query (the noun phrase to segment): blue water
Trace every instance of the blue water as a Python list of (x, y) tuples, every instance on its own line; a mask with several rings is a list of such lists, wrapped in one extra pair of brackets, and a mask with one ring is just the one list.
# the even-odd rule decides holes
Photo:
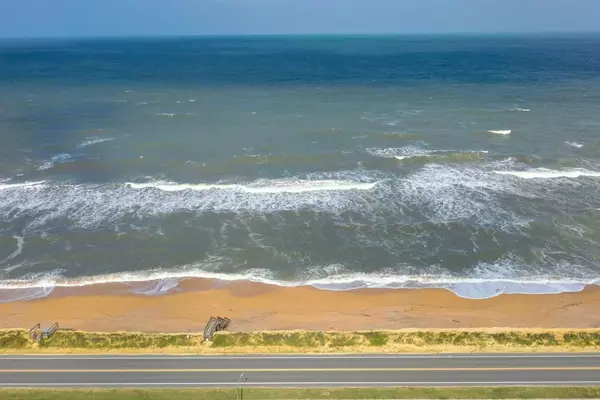
[(28, 297), (47, 295), (55, 285), (83, 285), (96, 282), (162, 280), (163, 292), (177, 290), (177, 280), (192, 277), (253, 280), (280, 285), (310, 285), (335, 291), (364, 287), (445, 287), (462, 296), (478, 298), (505, 293), (542, 293), (579, 290), (600, 278), (600, 50), (600, 36), (477, 37), (259, 37), (13, 41), (0, 42), (0, 288), (32, 288)]

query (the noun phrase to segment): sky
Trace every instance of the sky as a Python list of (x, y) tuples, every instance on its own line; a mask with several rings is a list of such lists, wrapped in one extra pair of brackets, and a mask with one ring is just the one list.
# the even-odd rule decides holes
[(411, 34), (465, 33), (572, 32), (600, 31), (600, 0), (0, 0), (0, 37), (84, 37), (97, 36), (263, 34), (386, 34), (390, 33)]

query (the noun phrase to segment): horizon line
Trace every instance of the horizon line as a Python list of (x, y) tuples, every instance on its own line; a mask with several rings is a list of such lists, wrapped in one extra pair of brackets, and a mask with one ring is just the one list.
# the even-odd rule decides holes
[(534, 32), (526, 31), (502, 32), (478, 32), (474, 31), (458, 32), (416, 32), (364, 33), (266, 33), (209, 33), (191, 34), (187, 33), (177, 34), (148, 34), (84, 35), (64, 36), (60, 35), (40, 36), (0, 36), (0, 41), (5, 40), (79, 40), (102, 39), (163, 39), (186, 38), (218, 38), (223, 37), (227, 38), (244, 37), (279, 37), (283, 38), (288, 37), (414, 37), (467, 36), (561, 36), (600, 35), (600, 30), (594, 31), (538, 31)]

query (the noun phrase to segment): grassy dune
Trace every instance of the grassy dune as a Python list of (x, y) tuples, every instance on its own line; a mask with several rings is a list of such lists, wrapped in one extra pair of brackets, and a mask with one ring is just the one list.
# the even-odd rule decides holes
[(532, 331), (523, 330), (519, 331), (443, 331), (439, 331), (392, 331), (370, 332), (269, 332), (247, 333), (223, 333), (215, 336), (211, 346), (214, 349), (240, 349), (251, 348), (276, 349), (287, 352), (315, 351), (320, 352), (396, 352), (491, 351), (577, 351), (598, 349), (600, 345), (600, 330), (570, 331)]
[(76, 331), (59, 331), (49, 339), (36, 343), (30, 341), (25, 330), (0, 330), (0, 352), (108, 352), (161, 352), (184, 353), (246, 353), (271, 352), (275, 353), (314, 352), (403, 352), (486, 351), (597, 351), (600, 347), (600, 329), (581, 330), (450, 330), (357, 332), (306, 332), (300, 331), (240, 333), (218, 333), (211, 342), (203, 343), (201, 334), (118, 333), (100, 333)]
[[(342, 388), (326, 389), (277, 389), (245, 388), (243, 395), (243, 400), (274, 399), (382, 399), (479, 399), (534, 398), (600, 398), (600, 388), (590, 387), (517, 387), (495, 388), (466, 388), (358, 388), (346, 389)], [(32, 390), (26, 389), (18, 390), (6, 389), (0, 391), (0, 398), (14, 400), (196, 400), (228, 400), (237, 398), (235, 389), (204, 389), (198, 390), (190, 389), (184, 390), (172, 389), (166, 390), (118, 389), (94, 390)]]

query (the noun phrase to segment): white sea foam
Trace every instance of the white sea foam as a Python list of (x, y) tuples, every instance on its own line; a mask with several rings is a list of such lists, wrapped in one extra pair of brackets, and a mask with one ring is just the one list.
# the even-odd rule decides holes
[[(152, 181), (144, 183), (96, 185), (64, 185), (45, 182), (33, 182), (26, 186), (11, 186), (0, 192), (0, 214), (18, 218), (26, 216), (30, 229), (56, 219), (67, 220), (78, 227), (93, 228), (103, 224), (112, 226), (124, 217), (142, 218), (178, 212), (182, 210), (200, 212), (270, 212), (308, 210), (336, 213), (352, 210), (369, 217), (384, 218), (418, 208), (430, 222), (439, 223), (468, 219), (470, 224), (501, 224), (504, 231), (525, 222), (522, 216), (514, 214), (500, 203), (506, 194), (531, 195), (517, 180), (499, 177), (492, 169), (515, 168), (514, 160), (480, 166), (453, 166), (430, 164), (409, 175), (399, 178), (392, 174), (364, 170), (314, 174), (297, 178), (262, 180), (247, 183), (199, 185)], [(466, 278), (439, 273), (419, 276), (390, 271), (377, 274), (354, 274), (339, 266), (320, 269), (289, 280), (280, 280), (269, 271), (253, 270), (237, 274), (218, 273), (218, 269), (195, 266), (71, 279), (55, 275), (17, 280), (0, 281), (0, 289), (20, 289), (19, 296), (29, 293), (39, 297), (40, 289), (49, 290), (56, 286), (83, 286), (96, 283), (160, 281), (135, 289), (146, 294), (159, 294), (175, 290), (174, 284), (180, 279), (197, 277), (224, 280), (244, 280), (282, 286), (311, 286), (328, 290), (347, 290), (359, 288), (446, 288), (464, 297), (477, 298), (491, 297), (503, 293), (545, 293), (580, 290), (586, 285), (598, 282), (560, 273), (571, 278), (557, 279), (551, 276), (519, 275), (505, 265), (496, 267), (482, 265), (482, 270)], [(31, 187), (37, 190), (32, 196)]]
[(400, 160), (411, 157), (419, 157), (426, 156), (430, 154), (434, 153), (434, 151), (421, 148), (414, 146), (403, 146), (405, 147), (393, 148), (386, 148), (382, 149), (378, 148), (370, 148), (366, 150), (369, 154), (376, 156), (387, 158), (395, 158)]
[(38, 168), (38, 170), (42, 171), (47, 169), (54, 168), (55, 164), (64, 162), (69, 160), (73, 157), (68, 153), (61, 153), (54, 156), (48, 161), (43, 162)]
[(511, 210), (499, 205), (498, 197), (507, 194), (516, 194), (520, 196), (529, 196), (525, 188), (521, 188), (514, 182), (494, 178), (494, 175), (478, 167), (455, 167), (447, 165), (427, 164), (418, 171), (399, 182), (401, 186), (397, 191), (400, 200), (404, 203), (415, 205), (433, 222), (442, 223), (469, 218), (474, 218), (484, 224), (496, 224), (500, 221), (516, 226), (521, 224), (519, 217), (513, 214)]
[(13, 236), (13, 237), (16, 241), (16, 250), (4, 259), (4, 260), (0, 261), (0, 264), (3, 264), (13, 259), (18, 256), (22, 252), (24, 244), (24, 237), (20, 236)]
[(44, 181), (40, 181), (36, 182), (32, 182), (14, 183), (11, 184), (9, 183), (4, 184), (0, 184), (0, 190), (4, 190), (25, 189), (29, 188), (31, 189), (35, 189), (40, 187), (46, 182)]
[(178, 280), (173, 278), (167, 278), (156, 281), (147, 281), (148, 284), (141, 287), (136, 287), (130, 291), (134, 293), (150, 296), (160, 295), (172, 292), (177, 289), (178, 285)]
[(543, 168), (538, 168), (534, 169), (521, 171), (512, 171), (508, 170), (502, 171), (493, 171), (497, 174), (504, 175), (509, 175), (525, 179), (544, 179), (567, 178), (592, 177), (600, 177), (600, 172), (577, 168), (578, 169), (562, 170), (554, 170)]
[[(198, 213), (209, 212), (238, 212), (267, 213), (306, 210), (336, 214), (351, 210), (374, 218), (381, 213), (400, 215), (408, 209), (419, 208), (432, 222), (439, 223), (473, 217), (473, 223), (494, 224), (501, 220), (503, 224), (517, 223), (518, 218), (505, 208), (499, 205), (497, 196), (507, 193), (525, 196), (527, 188), (512, 180), (499, 179), (498, 175), (475, 166), (452, 167), (447, 165), (428, 164), (415, 173), (399, 178), (394, 174), (370, 170), (362, 170), (308, 174), (302, 177), (269, 180), (265, 179), (244, 183), (195, 184), (154, 181), (139, 183), (84, 184), (70, 185), (51, 183), (32, 183), (25, 187), (9, 186), (0, 191), (0, 215), (9, 215), (13, 218), (25, 218), (27, 229), (34, 230), (53, 220), (62, 219), (77, 227), (94, 228), (100, 225), (113, 224), (122, 218), (134, 216), (140, 219), (170, 214), (185, 210)], [(510, 163), (496, 163), (497, 169), (511, 167)], [(36, 195), (29, 194), (33, 187)]]
[(100, 143), (114, 140), (114, 138), (110, 137), (100, 138), (102, 137), (89, 137), (84, 141), (78, 144), (76, 147), (81, 148), (89, 146)]
[(45, 170), (53, 168), (56, 163), (61, 163), (66, 161), (72, 158), (71, 154), (65, 153), (61, 153), (54, 156), (48, 161), (43, 162), (38, 168), (38, 170)]
[(378, 148), (370, 148), (366, 150), (369, 154), (376, 156), (387, 158), (394, 158), (400, 160), (404, 160), (417, 157), (427, 157), (452, 154), (488, 154), (488, 151), (483, 150), (471, 151), (472, 150), (464, 151), (440, 150), (431, 150), (413, 146), (406, 146), (398, 148), (386, 148), (382, 149)]
[(46, 297), (52, 293), (54, 287), (50, 286), (48, 287), (37, 287), (17, 289), (5, 290), (0, 290), (0, 303), (4, 303), (9, 302), (30, 300), (42, 298)]
[(488, 134), (489, 133), (500, 135), (510, 135), (512, 132), (512, 130), (488, 130)]
[[(188, 267), (177, 270), (153, 270), (131, 273), (126, 272), (114, 274), (77, 278), (63, 278), (53, 275), (33, 281), (29, 280), (5, 280), (0, 283), (0, 289), (35, 293), (34, 298), (40, 297), (40, 293), (50, 293), (54, 287), (81, 287), (89, 285), (111, 283), (148, 283), (147, 287), (133, 288), (133, 292), (150, 295), (164, 294), (175, 289), (179, 280), (194, 278), (212, 279), (224, 281), (246, 281), (284, 287), (296, 287), (311, 286), (323, 290), (342, 291), (371, 288), (405, 289), (442, 288), (450, 290), (461, 297), (477, 299), (490, 298), (504, 293), (537, 294), (581, 291), (585, 286), (599, 284), (598, 280), (592, 279), (586, 280), (570, 279), (560, 280), (536, 276), (519, 279), (499, 279), (465, 278), (453, 276), (443, 276), (425, 275), (421, 276), (367, 273), (352, 273), (336, 274), (320, 278), (302, 280), (288, 281), (274, 279), (271, 271), (260, 269), (249, 270), (244, 273), (230, 274), (210, 272), (194, 267)], [(0, 296), (6, 292), (0, 291)]]
[(565, 142), (564, 143), (568, 146), (576, 148), (580, 148), (584, 147), (584, 145), (580, 143), (572, 141), (571, 142), (567, 141)]
[(374, 188), (377, 182), (359, 182), (327, 180), (261, 180), (246, 185), (240, 184), (184, 184), (169, 182), (128, 183), (129, 186), (135, 189), (147, 189), (152, 188), (170, 192), (175, 192), (189, 190), (199, 191), (216, 190), (227, 190), (258, 194), (261, 193), (301, 193), (319, 191), (362, 190), (368, 190)]
[[(292, 178), (269, 180), (264, 179), (246, 183), (226, 184), (187, 184), (164, 182), (93, 184), (70, 185), (46, 182), (3, 184), (0, 191), (0, 214), (16, 218), (25, 217), (28, 222), (27, 229), (35, 229), (52, 220), (65, 219), (72, 225), (86, 228), (114, 222), (125, 216), (149, 217), (187, 210), (198, 212), (272, 212), (308, 209), (318, 211), (340, 212), (345, 210), (368, 208), (383, 193), (377, 194), (379, 184), (383, 183), (384, 174), (375, 172), (349, 172), (308, 174), (300, 180)], [(29, 193), (35, 189), (35, 196)]]

